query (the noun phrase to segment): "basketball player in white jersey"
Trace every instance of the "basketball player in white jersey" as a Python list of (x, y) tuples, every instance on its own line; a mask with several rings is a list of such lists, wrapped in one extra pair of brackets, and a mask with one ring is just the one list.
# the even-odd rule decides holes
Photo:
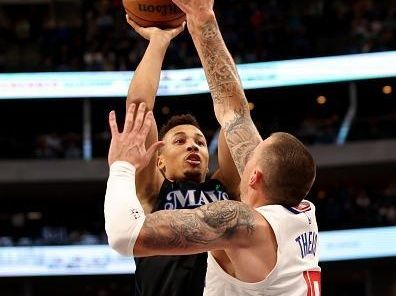
[(146, 215), (136, 195), (135, 182), (135, 173), (145, 168), (154, 153), (164, 142), (156, 142), (146, 151), (145, 144), (146, 138), (153, 123), (153, 116), (151, 111), (146, 114), (142, 103), (136, 111), (136, 105), (132, 104), (128, 109), (123, 132), (119, 133), (114, 112), (110, 113), (109, 119), (112, 135), (112, 139), (108, 158), (110, 170), (105, 200), (105, 210), (106, 228), (110, 246), (121, 254), (128, 256), (182, 255), (209, 251), (208, 266), (204, 295), (209, 296), (257, 296), (320, 296), (320, 268), (318, 264), (318, 233), (314, 205), (304, 199), (311, 187), (315, 177), (315, 164), (310, 154), (303, 144), (290, 134), (277, 132), (261, 142), (254, 150), (242, 174), (240, 191), (242, 202), (232, 201), (220, 201), (194, 209), (168, 211), (164, 210)]

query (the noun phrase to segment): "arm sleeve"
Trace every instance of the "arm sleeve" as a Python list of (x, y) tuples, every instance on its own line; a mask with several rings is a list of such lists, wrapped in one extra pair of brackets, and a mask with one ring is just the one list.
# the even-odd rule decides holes
[(145, 214), (136, 194), (135, 181), (135, 167), (130, 163), (122, 161), (116, 161), (111, 166), (107, 186), (104, 205), (105, 225), (105, 229), (107, 234), (110, 247), (122, 255), (127, 256), (133, 256), (133, 249), (138, 236), (145, 220)]

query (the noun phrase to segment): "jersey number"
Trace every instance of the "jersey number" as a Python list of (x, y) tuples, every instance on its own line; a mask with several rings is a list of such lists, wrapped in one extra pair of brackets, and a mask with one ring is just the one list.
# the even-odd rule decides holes
[(319, 271), (306, 271), (303, 273), (307, 286), (307, 296), (319, 296), (322, 294), (320, 293), (321, 287), (321, 272)]

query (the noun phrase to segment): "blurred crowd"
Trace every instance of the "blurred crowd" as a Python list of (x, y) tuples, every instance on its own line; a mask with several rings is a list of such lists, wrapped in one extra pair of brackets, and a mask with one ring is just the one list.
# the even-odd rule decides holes
[(35, 148), (32, 156), (36, 158), (43, 159), (54, 159), (58, 158), (73, 159), (82, 159), (82, 152), (81, 135), (74, 133), (68, 133), (64, 135), (60, 135), (57, 133), (50, 133), (48, 134), (44, 134), (38, 135), (36, 139)]
[[(52, 159), (82, 159), (84, 147), (83, 135), (80, 128), (76, 128), (72, 131), (58, 132), (56, 123), (52, 122), (46, 132), (40, 131), (25, 131), (21, 136), (11, 135), (0, 136), (0, 159), (41, 159), (45, 160)], [(261, 114), (261, 110), (252, 110), (252, 117), (261, 134), (264, 138), (274, 132), (283, 131), (291, 133), (298, 137), (303, 143), (309, 146), (318, 145), (331, 145), (336, 143), (343, 119), (340, 114), (330, 112), (326, 115), (314, 114), (304, 114), (300, 117), (291, 119), (287, 114), (276, 114), (271, 117), (268, 113)], [(353, 120), (347, 142), (360, 141), (370, 141), (384, 139), (396, 139), (396, 131), (394, 127), (396, 123), (396, 111), (384, 112), (384, 115), (368, 116), (359, 116)], [(92, 158), (106, 158), (110, 141), (110, 133), (107, 127), (103, 127), (106, 123), (104, 118), (102, 124), (93, 123), (96, 130), (88, 134), (89, 140), (85, 143), (92, 151)], [(219, 127), (214, 119), (199, 120), (202, 126), (209, 146)], [(156, 112), (158, 126), (162, 125), (172, 114), (168, 114), (163, 118)], [(193, 115), (201, 115), (198, 109), (194, 109)], [(302, 112), (301, 110), (291, 109), (297, 113)], [(197, 99), (191, 97), (191, 101)]]
[(360, 186), (352, 183), (352, 184), (335, 185), (331, 187), (319, 188), (314, 189), (310, 194), (310, 198), (316, 206), (318, 222), (321, 230), (326, 230), (389, 226), (396, 226), (396, 183), (389, 184), (384, 188), (378, 188), (367, 186)]
[[(87, 231), (83, 229), (77, 230), (73, 230), (69, 233), (66, 227), (53, 227), (43, 226), (40, 230), (40, 235), (34, 237), (30, 234), (23, 236), (10, 235), (8, 236), (0, 236), (0, 247), (21, 246), (39, 246), (62, 245), (88, 245), (107, 244), (107, 237), (104, 232), (100, 233), (92, 233)], [(12, 219), (15, 219), (15, 214)]]
[[(298, 1), (284, 0), (259, 1), (217, 0), (214, 5), (224, 38), (237, 63), (241, 63), (333, 55), (363, 53), (396, 49), (396, 0), (390, 0), (335, 0), (304, 0)], [(0, 72), (35, 71), (84, 71), (131, 70), (135, 68), (141, 57), (147, 42), (135, 33), (125, 22), (125, 13), (120, 0), (50, 1), (39, 4), (13, 4), (9, 2), (0, 4)], [(165, 63), (165, 68), (182, 68), (200, 66), (191, 40), (187, 34), (182, 34), (171, 44)]]

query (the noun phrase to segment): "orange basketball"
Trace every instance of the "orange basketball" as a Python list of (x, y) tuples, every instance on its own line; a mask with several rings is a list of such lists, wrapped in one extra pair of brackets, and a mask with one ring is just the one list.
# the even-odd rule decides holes
[(123, 0), (123, 5), (127, 13), (132, 20), (139, 25), (143, 27), (149, 27), (153, 26), (163, 28), (171, 28), (176, 27), (182, 24), (185, 19), (185, 14), (170, 0)]

